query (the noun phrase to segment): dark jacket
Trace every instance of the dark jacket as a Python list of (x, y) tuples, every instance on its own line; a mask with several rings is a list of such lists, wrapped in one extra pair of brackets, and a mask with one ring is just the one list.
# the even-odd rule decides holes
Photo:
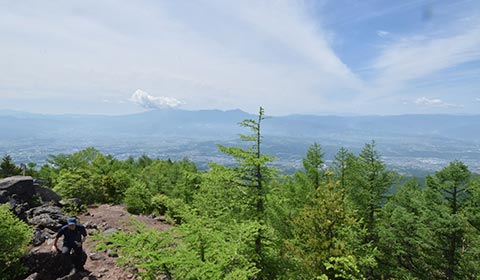
[(64, 235), (64, 236), (63, 246), (72, 247), (70, 248), (78, 247), (78, 245), (74, 242), (81, 242), (82, 238), (82, 235), (86, 237), (87, 233), (84, 226), (80, 224), (77, 223), (76, 226), (75, 230), (70, 230), (67, 225), (63, 226), (57, 233), (57, 237)]

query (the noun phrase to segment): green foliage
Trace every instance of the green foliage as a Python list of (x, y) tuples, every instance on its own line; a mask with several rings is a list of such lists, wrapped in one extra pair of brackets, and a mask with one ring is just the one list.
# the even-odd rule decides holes
[(127, 205), (127, 211), (134, 214), (138, 214), (147, 213), (151, 212), (152, 207), (151, 204), (151, 191), (147, 188), (146, 184), (138, 181), (136, 181), (125, 191), (125, 197), (124, 201)]
[[(36, 174), (47, 181), (52, 188), (64, 198), (78, 197), (85, 203), (125, 203), (128, 211), (135, 214), (163, 214), (173, 226), (168, 230), (159, 232), (139, 224), (134, 233), (120, 232), (112, 235), (98, 236), (100, 249), (110, 248), (120, 254), (119, 263), (137, 268), (143, 279), (156, 279), (162, 274), (178, 279), (447, 279), (477, 279), (480, 274), (478, 263), (480, 256), (480, 176), (474, 177), (463, 162), (455, 161), (445, 168), (428, 177), (425, 189), (414, 181), (399, 181), (399, 175), (387, 168), (373, 142), (365, 145), (358, 157), (341, 147), (331, 167), (325, 166), (321, 144), (313, 143), (303, 160), (303, 169), (290, 176), (277, 176), (276, 170), (271, 167), (272, 157), (262, 152), (264, 110), (260, 108), (258, 118), (245, 120), (239, 124), (248, 129), (252, 134), (239, 136), (245, 143), (238, 147), (219, 146), (219, 150), (235, 159), (233, 167), (211, 163), (208, 172), (199, 172), (194, 163), (186, 159), (179, 161), (153, 159), (145, 155), (137, 159), (118, 160), (93, 148), (89, 148), (70, 154), (51, 155), (44, 166), (37, 170), (34, 164), (28, 164), (27, 174)], [(21, 238), (22, 234), (13, 236), (9, 230), (13, 228), (17, 232), (31, 232), (27, 227), (7, 226), (1, 228), (0, 273), (6, 273), (6, 266), (12, 267), (25, 245), (25, 241), (12, 242), (10, 238)], [(19, 172), (11, 159), (5, 156), (0, 171)], [(0, 226), (11, 222), (5, 211), (0, 213)], [(73, 216), (81, 209), (68, 205), (64, 210)], [(10, 249), (17, 253), (6, 256)], [(15, 249), (13, 243), (20, 245)]]
[(94, 203), (102, 195), (92, 183), (90, 180), (92, 174), (87, 170), (82, 169), (74, 171), (61, 170), (59, 175), (56, 180), (56, 184), (53, 190), (60, 195), (63, 199), (74, 198), (79, 198), (83, 203), (88, 204)]
[(478, 184), (473, 180), (470, 172), (465, 164), (458, 161), (454, 161), (448, 166), (432, 175), (427, 177), (427, 199), (429, 204), (428, 217), (433, 233), (432, 237), (436, 246), (433, 254), (435, 258), (434, 266), (435, 272), (442, 279), (468, 279), (472, 277), (480, 275), (480, 270), (478, 266), (479, 251), (480, 241), (478, 237), (480, 232), (469, 220), (471, 216), (471, 206), (475, 198), (473, 194), (477, 192)]
[(336, 279), (353, 280), (362, 279), (363, 277), (358, 267), (358, 261), (352, 254), (347, 256), (335, 257), (330, 257), (324, 264), (325, 268), (331, 275), (323, 274), (320, 278), (324, 277), (324, 279)]
[(5, 155), (2, 159), (1, 163), (0, 164), (0, 178), (10, 177), (11, 176), (20, 175), (21, 173), (21, 169), (17, 166), (15, 164), (13, 160), (10, 155)]
[(182, 222), (182, 218), (188, 210), (188, 206), (183, 200), (176, 198), (172, 198), (167, 196), (163, 194), (158, 194), (151, 198), (151, 206), (154, 212), (161, 215), (165, 215), (167, 221), (173, 224), (179, 224)]
[(83, 204), (80, 207), (76, 202), (72, 201), (67, 201), (65, 205), (63, 205), (62, 209), (64, 213), (68, 216), (76, 216), (82, 213), (86, 213), (88, 209), (87, 210), (87, 206)]
[(33, 232), (31, 228), (12, 214), (6, 205), (0, 205), (0, 279), (5, 279), (12, 278), (17, 274), (21, 272), (21, 268), (18, 263), (19, 259), (26, 250), (32, 236)]
[(96, 236), (102, 240), (97, 247), (98, 251), (108, 248), (112, 248), (118, 251), (120, 256), (119, 262), (139, 269), (141, 276), (145, 279), (155, 279), (160, 274), (173, 275), (179, 279), (250, 279), (258, 273), (254, 263), (246, 255), (245, 239), (253, 241), (257, 226), (240, 225), (229, 227), (226, 231), (217, 229), (218, 224), (203, 220), (194, 220), (195, 216), (190, 216), (189, 222), (163, 232), (150, 229), (138, 224), (136, 234), (130, 234), (121, 231), (112, 235)]
[(187, 204), (191, 203), (200, 182), (199, 172), (194, 163), (186, 159), (176, 162), (169, 160), (152, 159), (145, 155), (136, 160), (132, 158), (122, 161), (116, 159), (110, 155), (104, 155), (94, 148), (87, 148), (71, 154), (50, 155), (47, 160), (47, 164), (42, 166), (38, 172), (38, 176), (45, 179), (47, 185), (52, 188), (65, 198), (79, 197), (85, 204), (98, 203), (122, 203), (126, 201), (130, 201), (135, 204), (130, 207), (134, 211), (152, 211), (147, 203), (142, 201), (143, 206), (139, 206), (139, 200), (132, 198), (131, 194), (134, 189), (130, 190), (130, 197), (125, 199), (126, 191), (132, 187), (135, 182), (143, 182), (151, 195), (164, 194), (171, 198), (179, 199)]
[(178, 198), (182, 200), (187, 204), (192, 202), (193, 195), (199, 184), (199, 180), (198, 171), (194, 164), (187, 159), (184, 159), (178, 162), (164, 161), (159, 161), (157, 160), (152, 162), (143, 169), (141, 173), (141, 180), (145, 182), (152, 193), (164, 194), (168, 196)]
[(294, 220), (294, 238), (286, 242), (289, 253), (297, 263), (299, 269), (295, 273), (305, 279), (312, 279), (323, 275), (330, 279), (349, 279), (342, 277), (348, 274), (355, 279), (362, 278), (360, 268), (362, 264), (360, 258), (371, 260), (372, 250), (361, 244), (362, 230), (354, 216), (354, 212), (347, 205), (343, 191), (336, 182), (330, 179), (319, 187), (310, 201)]
[(339, 181), (340, 187), (343, 189), (352, 189), (352, 185), (355, 181), (356, 172), (360, 172), (355, 155), (351, 153), (346, 149), (342, 147), (337, 153), (334, 157), (333, 167), (334, 173), (335, 178)]
[(267, 243), (267, 233), (270, 229), (266, 221), (266, 199), (268, 191), (268, 185), (274, 175), (275, 170), (267, 165), (273, 158), (261, 152), (262, 137), (261, 130), (262, 121), (266, 118), (262, 107), (260, 107), (257, 119), (247, 119), (241, 122), (240, 125), (251, 130), (251, 135), (240, 135), (241, 139), (251, 144), (247, 148), (219, 146), (220, 151), (233, 157), (238, 162), (236, 166), (229, 168), (217, 168), (217, 171), (225, 171), (223, 176), (220, 172), (220, 177), (226, 177), (231, 181), (226, 183), (227, 185), (234, 188), (234, 196), (241, 197), (240, 201), (245, 203), (237, 209), (241, 210), (239, 218), (246, 221), (251, 221), (258, 224), (254, 247), (255, 251), (254, 261), (259, 272), (256, 279), (262, 279), (271, 278), (278, 272), (273, 269), (273, 264), (268, 260), (270, 259), (268, 251), (272, 249)]
[(386, 278), (417, 279), (435, 279), (432, 266), (434, 261), (432, 257), (435, 244), (432, 239), (433, 231), (431, 224), (430, 218), (427, 213), (429, 206), (426, 201), (424, 192), (421, 186), (414, 180), (410, 180), (398, 189), (396, 193), (389, 198), (387, 203), (382, 208), (379, 221), (379, 247), (381, 253), (379, 257), (383, 266), (381, 267), (382, 273)]
[(302, 160), (304, 169), (304, 173), (308, 180), (311, 185), (313, 192), (320, 186), (321, 181), (323, 178), (323, 168), (324, 162), (323, 158), (324, 154), (321, 150), (321, 146), (317, 143), (314, 143), (308, 150), (305, 158)]
[(33, 162), (30, 162), (26, 164), (26, 170), (25, 175), (28, 176), (32, 176), (30, 177), (36, 178), (40, 177), (39, 171), (37, 169), (37, 164)]

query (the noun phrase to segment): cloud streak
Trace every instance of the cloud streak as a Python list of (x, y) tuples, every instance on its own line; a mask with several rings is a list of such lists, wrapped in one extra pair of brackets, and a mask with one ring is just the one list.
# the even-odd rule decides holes
[(460, 34), (441, 38), (420, 37), (416, 36), (404, 38), (386, 47), (373, 64), (373, 69), (377, 70), (378, 76), (375, 82), (379, 85), (386, 86), (398, 86), (408, 81), (423, 78), (429, 75), (445, 69), (460, 65), (467, 62), (480, 60), (480, 25), (476, 25), (475, 27)]
[(390, 36), (390, 32), (382, 30), (379, 30), (376, 32), (377, 36), (378, 36), (382, 38), (388, 38)]
[(129, 100), (145, 109), (152, 109), (169, 108), (175, 108), (185, 103), (175, 98), (171, 97), (166, 97), (162, 96), (158, 97), (153, 96), (144, 91), (138, 88), (134, 93)]
[(462, 105), (458, 105), (444, 102), (443, 100), (434, 98), (435, 99), (431, 99), (424, 97), (423, 97), (416, 99), (414, 102), (415, 104), (420, 106), (435, 107), (463, 107)]

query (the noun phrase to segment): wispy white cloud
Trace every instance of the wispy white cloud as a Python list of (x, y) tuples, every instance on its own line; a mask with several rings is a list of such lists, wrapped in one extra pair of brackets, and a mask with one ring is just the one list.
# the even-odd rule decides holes
[[(62, 4), (34, 4), (28, 8), (21, 4), (11, 4), (7, 12), (0, 12), (6, 34), (22, 33), (22, 37), (4, 36), (0, 48), (0, 85), (11, 88), (43, 88), (45, 92), (64, 94), (82, 92), (83, 99), (98, 100), (98, 91), (110, 93), (100, 99), (116, 100), (128, 98), (137, 85), (147, 87), (153, 92), (168, 92), (186, 102), (186, 109), (213, 108), (231, 109), (239, 107), (248, 111), (256, 111), (259, 105), (270, 108), (271, 113), (285, 113), (291, 110), (291, 104), (296, 103), (300, 111), (317, 111), (330, 107), (327, 96), (345, 88), (352, 89), (358, 88), (362, 83), (334, 51), (328, 38), (328, 33), (310, 13), (303, 1), (276, 0), (262, 1), (232, 1), (206, 0), (195, 3), (169, 2), (142, 2), (135, 4), (125, 1), (121, 5), (111, 2), (84, 1), (82, 5)], [(36, 93), (32, 90), (32, 98)]]
[[(480, 59), (480, 26), (469, 20), (463, 24), (471, 26), (459, 32), (444, 33), (429, 37), (423, 30), (415, 29), (415, 36), (402, 35), (400, 16), (395, 15), (417, 12), (424, 2), (415, 0), (393, 5), (389, 3), (360, 2), (347, 9), (342, 1), (289, 0), (241, 1), (201, 0), (193, 2), (177, 1), (105, 1), (85, 0), (80, 2), (33, 2), (11, 1), (2, 5), (0, 16), (0, 104), (7, 98), (21, 104), (23, 100), (40, 99), (54, 101), (62, 99), (101, 103), (104, 107), (137, 110), (132, 101), (145, 107), (176, 105), (175, 100), (182, 100), (184, 109), (199, 109), (214, 108), (227, 109), (240, 108), (254, 113), (261, 104), (272, 114), (332, 112), (338, 111), (371, 113), (384, 108), (387, 113), (400, 98), (406, 98), (412, 106), (413, 96), (428, 96), (425, 90), (436, 93), (436, 97), (447, 100), (448, 91), (455, 90), (450, 84), (461, 84), (450, 75), (447, 83), (442, 75), (430, 80), (432, 74)], [(337, 28), (325, 19), (338, 12), (348, 21), (356, 16), (363, 17), (353, 22), (351, 28)], [(148, 94), (138, 95), (132, 100), (131, 95), (139, 85), (153, 93), (168, 93), (175, 101)], [(389, 16), (395, 18), (390, 26), (370, 24)], [(422, 85), (407, 96), (399, 95), (404, 87), (414, 88), (413, 82)], [(391, 107), (384, 106), (385, 97), (391, 98)], [(465, 103), (475, 97), (469, 96), (457, 101)], [(464, 73), (452, 71), (466, 81)], [(371, 48), (379, 42), (385, 45), (381, 48)], [(472, 92), (470, 84), (463, 82), (464, 87)], [(478, 70), (474, 68), (470, 77), (476, 77)], [(441, 87), (444, 91), (432, 90), (432, 86)], [(367, 67), (367, 75), (357, 69)]]
[(377, 85), (393, 88), (398, 86), (402, 86), (404, 82), (422, 78), (439, 71), (453, 67), (471, 61), (475, 61), (480, 59), (480, 25), (476, 25), (472, 29), (463, 31), (462, 33), (441, 38), (433, 38), (426, 36), (416, 36), (405, 38), (386, 47), (378, 58), (373, 62), (373, 68), (377, 71), (378, 75), (375, 81)]
[(171, 107), (177, 107), (185, 103), (173, 97), (169, 97), (159, 96), (160, 97), (153, 96), (144, 91), (138, 88), (131, 97), (129, 100), (145, 109), (155, 109)]
[(478, 98), (474, 99), (478, 102), (480, 102), (480, 98)]
[(386, 38), (390, 36), (390, 32), (382, 30), (378, 30), (376, 33), (378, 34), (376, 35), (382, 38)]
[(431, 99), (424, 97), (422, 97), (415, 100), (414, 101), (415, 104), (420, 106), (437, 107), (464, 107), (461, 105), (453, 104), (445, 102), (443, 100), (435, 98)]

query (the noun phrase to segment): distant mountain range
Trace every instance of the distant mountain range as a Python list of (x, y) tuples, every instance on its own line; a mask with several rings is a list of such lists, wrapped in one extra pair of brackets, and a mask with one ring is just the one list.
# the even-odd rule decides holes
[[(30, 151), (37, 146), (35, 159), (42, 161), (38, 158), (49, 152), (69, 152), (86, 145), (105, 148), (109, 152), (119, 155), (127, 155), (129, 147), (138, 152), (148, 153), (161, 149), (164, 156), (172, 149), (172, 158), (183, 156), (178, 143), (183, 143), (189, 152), (186, 156), (204, 155), (206, 159), (214, 152), (212, 148), (207, 148), (208, 152), (200, 150), (193, 151), (191, 147), (194, 143), (199, 150), (205, 148), (206, 143), (225, 143), (237, 140), (240, 133), (250, 133), (237, 124), (245, 119), (257, 117), (240, 110), (223, 111), (212, 110), (189, 111), (174, 109), (160, 109), (137, 114), (118, 116), (86, 115), (46, 115), (0, 110), (0, 153), (7, 153), (23, 160), (27, 156), (26, 151)], [(317, 142), (324, 146), (327, 158), (332, 158), (334, 153), (342, 146), (356, 152), (367, 142), (375, 139), (382, 154), (387, 158), (405, 157), (448, 160), (461, 159), (471, 162), (480, 162), (480, 115), (459, 116), (455, 115), (409, 115), (387, 116), (336, 116), (291, 115), (270, 117), (263, 122), (263, 132), (266, 148), (286, 164), (290, 161), (298, 161), (311, 143)], [(152, 141), (158, 143), (157, 149)]]
[[(190, 138), (208, 138), (213, 139), (234, 137), (238, 133), (244, 131), (236, 124), (245, 119), (257, 117), (240, 110), (223, 111), (213, 110), (188, 111), (176, 109), (160, 109), (137, 114), (118, 116), (88, 115), (49, 115), (35, 114), (12, 111), (0, 111), (0, 138), (14, 138), (27, 136), (34, 137), (62, 136), (67, 137), (100, 136), (104, 137), (153, 136), (186, 136)], [(311, 139), (328, 135), (341, 137), (366, 137), (366, 139), (382, 138), (386, 136), (421, 136), (447, 138), (462, 140), (480, 141), (480, 115), (467, 116), (445, 115), (409, 115), (387, 116), (327, 116), (305, 115), (275, 116), (264, 121), (263, 131), (266, 135), (296, 137)]]

